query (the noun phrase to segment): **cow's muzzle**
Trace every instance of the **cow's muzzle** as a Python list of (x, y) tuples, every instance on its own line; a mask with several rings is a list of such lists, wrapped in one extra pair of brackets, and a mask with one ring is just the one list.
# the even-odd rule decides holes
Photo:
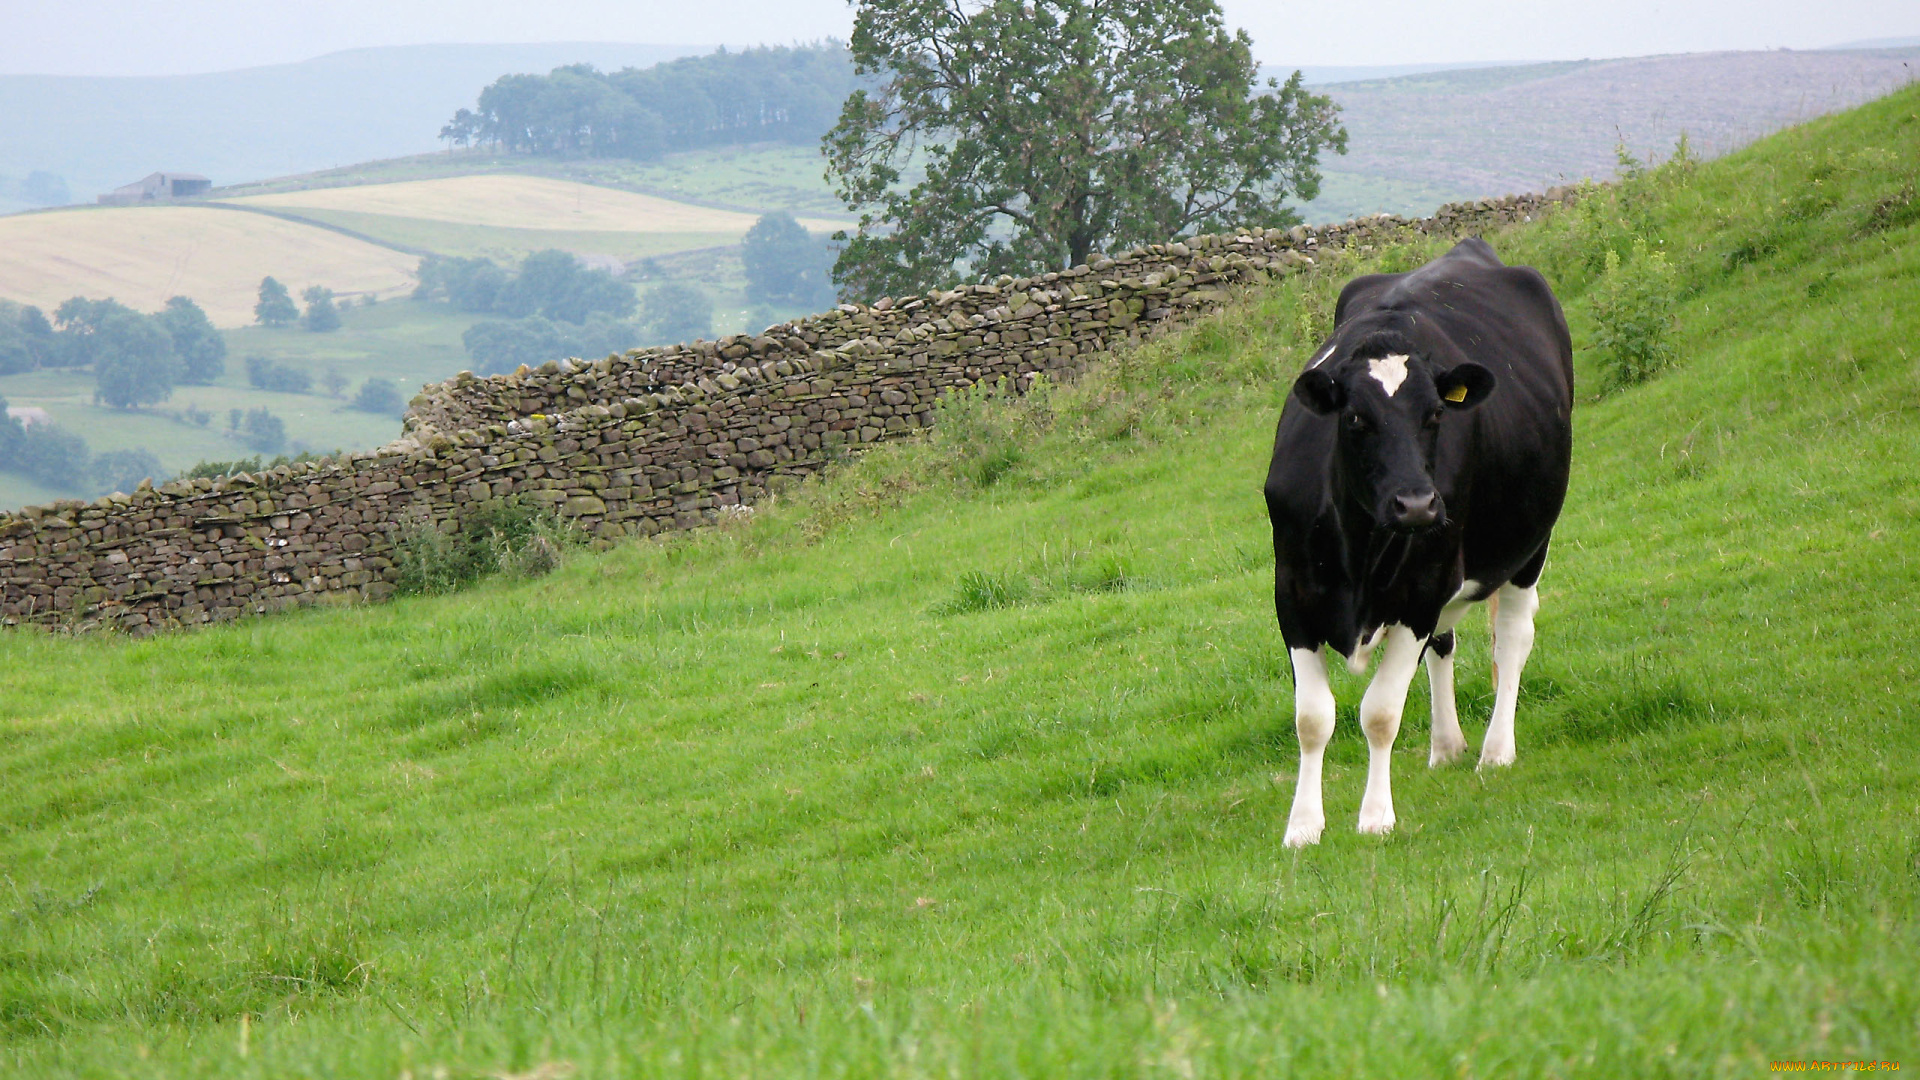
[(1436, 490), (1429, 488), (1398, 493), (1389, 500), (1389, 520), (1392, 527), (1408, 530), (1430, 527), (1442, 519), (1444, 511), (1443, 504)]

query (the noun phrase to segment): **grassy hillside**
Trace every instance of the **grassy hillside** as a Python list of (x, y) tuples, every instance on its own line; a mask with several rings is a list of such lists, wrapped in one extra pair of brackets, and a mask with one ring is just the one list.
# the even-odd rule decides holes
[[(746, 231), (754, 222), (754, 214), (707, 208), (655, 197), (568, 181), (539, 177), (495, 174), (268, 194), (230, 200), (238, 203), (281, 209), (329, 210), (483, 226), (594, 231), (637, 231), (706, 234)], [(838, 227), (834, 222), (815, 222), (815, 228)]]
[[(934, 443), (887, 449), (725, 531), (574, 556), (553, 578), (141, 641), (0, 635), (0, 1066), (20, 1076), (220, 1076), (1750, 1076), (1773, 1060), (1910, 1059), (1920, 1032), (1911, 958), (1920, 946), (1920, 727), (1906, 642), (1920, 634), (1920, 514), (1907, 459), (1920, 434), (1920, 226), (1910, 169), (1920, 155), (1920, 89), (1699, 167), (1673, 166), (1494, 243), (1555, 279), (1582, 346), (1575, 485), (1558, 533), (1510, 771), (1425, 770), (1423, 708), (1403, 730), (1395, 836), (1352, 834), (1366, 760), (1348, 677), (1328, 766), (1329, 838), (1305, 853), (1280, 849), (1295, 752), (1259, 488), (1275, 412), (1348, 273), (1410, 267), (1434, 249), (1394, 249), (1250, 296), (1229, 315), (1038, 401), (954, 410)], [(1680, 361), (1650, 384), (1597, 397), (1590, 306), (1603, 251), (1640, 238), (1676, 266)], [(1469, 618), (1460, 657), (1469, 739), (1490, 705), (1483, 624)]]

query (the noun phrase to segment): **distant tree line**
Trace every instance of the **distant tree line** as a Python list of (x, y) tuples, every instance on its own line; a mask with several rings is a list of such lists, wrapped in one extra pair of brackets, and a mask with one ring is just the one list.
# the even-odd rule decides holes
[(327, 332), (339, 329), (342, 323), (334, 292), (327, 287), (316, 285), (308, 287), (301, 294), (307, 305), (305, 313), (295, 304), (287, 287), (270, 275), (262, 279), (258, 292), (255, 312), (256, 322), (263, 326), (277, 328), (299, 325), (310, 332)]
[(477, 374), (496, 374), (571, 356), (592, 357), (623, 351), (655, 340), (688, 340), (711, 332), (712, 303), (698, 287), (672, 282), (651, 288), (643, 302), (632, 285), (604, 270), (587, 267), (569, 253), (551, 249), (528, 255), (514, 272), (482, 258), (423, 258), (414, 299), (444, 302), (462, 312), (506, 316), (473, 324), (462, 337)]
[[(91, 369), (95, 380), (94, 403), (120, 409), (144, 408), (169, 400), (178, 386), (211, 384), (225, 373), (228, 349), (225, 340), (201, 308), (188, 297), (172, 297), (159, 312), (145, 314), (115, 300), (74, 297), (57, 306), (51, 319), (39, 308), (0, 300), (0, 376), (46, 369)], [(143, 479), (166, 480), (162, 464), (150, 451), (135, 449), (93, 453), (83, 436), (44, 419), (7, 416), (5, 400), (0, 400), (0, 472), (13, 473), (62, 492), (89, 493), (132, 490)], [(262, 287), (262, 308), (278, 322), (301, 322), (319, 331), (340, 325), (331, 291), (319, 286), (304, 291), (308, 311), (303, 316), (285, 289), (268, 277)], [(265, 408), (230, 411), (227, 435), (254, 451), (277, 454), (288, 445), (284, 421)], [(307, 371), (257, 355), (244, 360), (249, 384), (260, 390), (298, 394), (311, 393), (314, 381)], [(398, 417), (406, 406), (393, 381), (371, 377), (348, 399), (345, 407)], [(213, 416), (195, 405), (174, 418), (205, 428)], [(329, 395), (341, 397), (348, 381), (331, 370), (320, 380)]]
[(439, 137), (459, 146), (487, 145), (512, 153), (573, 157), (612, 157), (645, 160), (669, 151), (758, 142), (814, 143), (833, 125), (842, 103), (858, 85), (847, 49), (835, 43), (796, 47), (768, 47), (685, 58), (645, 68), (603, 73), (586, 63), (561, 67), (546, 75), (506, 74), (482, 90), (474, 109), (459, 109)]
[(73, 297), (56, 307), (52, 321), (36, 306), (0, 305), (0, 375), (50, 368), (92, 367), (96, 376), (96, 401), (118, 408), (131, 408), (166, 401), (177, 384), (208, 384), (224, 373), (227, 344), (198, 305), (186, 297), (172, 297), (160, 312), (146, 315), (114, 300)]
[(34, 170), (23, 179), (0, 177), (0, 197), (9, 198), (37, 206), (61, 206), (69, 204), (73, 201), (67, 181), (61, 176), (40, 170)]
[(633, 287), (604, 270), (589, 268), (568, 252), (550, 249), (528, 255), (513, 273), (484, 258), (446, 258), (428, 255), (418, 266), (415, 300), (444, 300), (459, 311), (477, 314), (493, 314), (516, 318), (537, 317), (580, 324), (596, 313), (620, 319), (634, 312), (638, 301)]
[[(95, 402), (124, 410), (167, 401), (177, 385), (205, 385), (225, 373), (227, 345), (201, 308), (187, 297), (173, 297), (158, 313), (144, 314), (115, 300), (72, 297), (57, 307), (51, 320), (37, 308), (0, 301), (0, 375), (43, 369), (91, 367), (95, 377)], [(0, 471), (15, 473), (58, 491), (83, 492), (132, 491), (144, 478), (162, 482), (168, 477), (161, 463), (149, 450), (133, 449), (92, 453), (84, 437), (41, 418), (28, 422), (7, 414), (5, 401), (0, 399)], [(262, 408), (234, 417), (230, 424), (236, 437), (254, 449), (277, 450), (285, 443), (284, 424)], [(190, 407), (185, 419), (204, 426), (212, 417), (204, 411)]]
[(9, 414), (6, 399), (0, 397), (0, 471), (13, 473), (60, 491), (132, 491), (143, 479), (164, 480), (167, 476), (158, 458), (141, 448), (92, 454), (82, 436), (45, 421), (27, 423)]
[(442, 301), (462, 312), (506, 316), (507, 320), (475, 322), (462, 336), (477, 373), (498, 374), (523, 364), (536, 365), (567, 355), (591, 355), (630, 347), (642, 331), (627, 320), (639, 303), (634, 288), (606, 271), (589, 268), (568, 252), (550, 249), (527, 256), (514, 272), (483, 258), (424, 257), (417, 272), (416, 300)]

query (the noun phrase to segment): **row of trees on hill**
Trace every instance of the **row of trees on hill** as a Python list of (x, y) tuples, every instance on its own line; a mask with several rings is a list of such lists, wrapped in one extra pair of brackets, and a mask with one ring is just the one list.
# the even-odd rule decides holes
[(812, 143), (832, 125), (840, 104), (856, 85), (848, 51), (836, 43), (812, 46), (759, 48), (680, 59), (646, 68), (603, 73), (586, 63), (561, 67), (546, 75), (506, 74), (481, 91), (475, 109), (459, 109), (439, 136), (457, 146), (489, 145), (508, 152), (539, 155), (649, 159), (668, 151), (769, 141)]

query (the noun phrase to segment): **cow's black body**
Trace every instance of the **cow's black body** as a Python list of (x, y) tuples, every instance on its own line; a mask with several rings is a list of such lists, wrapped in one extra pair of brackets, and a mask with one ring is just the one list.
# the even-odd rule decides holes
[[(1326, 388), (1318, 399), (1298, 386), (1282, 411), (1265, 488), (1275, 546), (1275, 602), (1280, 628), (1290, 649), (1318, 649), (1323, 643), (1348, 656), (1378, 627), (1401, 624), (1423, 640), (1433, 634), (1442, 609), (1468, 579), (1481, 586), (1470, 599), (1483, 599), (1504, 582), (1527, 588), (1539, 575), (1570, 476), (1572, 388), (1571, 344), (1564, 317), (1545, 280), (1532, 268), (1504, 266), (1482, 240), (1467, 240), (1416, 272), (1358, 277), (1339, 296), (1335, 331), (1301, 379)], [(1410, 527), (1379, 508), (1397, 497), (1409, 506), (1438, 492), (1437, 520)], [(1374, 358), (1406, 355), (1406, 380), (1389, 395), (1385, 381), (1365, 374)], [(1490, 390), (1479, 380), (1472, 403), (1456, 406), (1443, 400), (1476, 364), (1492, 375)], [(1352, 412), (1372, 409), (1375, 430), (1354, 434)], [(1431, 643), (1443, 655), (1451, 651), (1450, 633)], [(1419, 489), (1421, 464), (1432, 487)]]

